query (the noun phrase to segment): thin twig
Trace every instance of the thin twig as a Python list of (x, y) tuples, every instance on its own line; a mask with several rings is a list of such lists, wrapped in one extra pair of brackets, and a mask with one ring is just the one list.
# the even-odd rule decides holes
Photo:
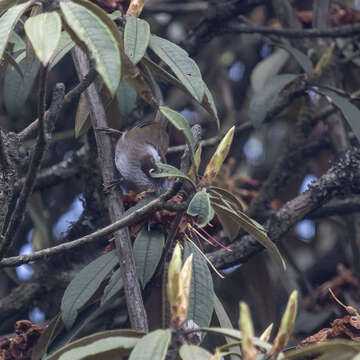
[[(75, 99), (82, 94), (95, 79), (97, 73), (94, 68), (90, 68), (89, 72), (85, 75), (76, 87), (71, 90), (65, 95), (63, 100), (64, 104), (69, 104)], [(36, 119), (29, 125), (19, 133), (17, 135), (20, 141), (23, 141), (27, 139), (35, 132), (37, 128), (39, 123), (39, 119)], [(43, 115), (48, 116), (49, 110)]]
[(25, 182), (16, 205), (5, 234), (2, 238), (0, 244), (0, 260), (5, 256), (8, 249), (14, 239), (23, 217), (26, 207), (27, 201), (32, 191), (35, 181), (37, 173), (40, 167), (46, 143), (45, 134), (44, 116), (45, 112), (46, 88), (47, 68), (42, 67), (40, 71), (39, 80), (39, 85), (38, 114), (39, 118), (38, 135), (37, 141), (31, 160), (28, 170)]
[(7, 258), (0, 261), (0, 268), (17, 266), (19, 265), (28, 263), (35, 260), (46, 259), (53, 256), (73, 249), (80, 246), (94, 242), (113, 232), (125, 227), (133, 225), (159, 210), (163, 208), (166, 201), (174, 195), (174, 191), (172, 187), (166, 192), (142, 207), (136, 210), (130, 214), (123, 217), (111, 224), (92, 233), (72, 241), (60, 245), (45, 249), (40, 250), (29, 254)]

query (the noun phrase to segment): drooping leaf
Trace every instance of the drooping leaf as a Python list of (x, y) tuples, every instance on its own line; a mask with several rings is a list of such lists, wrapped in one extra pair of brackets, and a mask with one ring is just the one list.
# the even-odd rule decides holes
[(213, 96), (211, 92), (205, 82), (204, 83), (204, 97), (202, 103), (205, 109), (210, 109), (212, 110), (208, 112), (213, 115), (216, 120), (217, 127), (220, 128), (220, 121), (218, 115), (217, 110)]
[(172, 166), (172, 165), (160, 163), (156, 163), (157, 168), (162, 172), (157, 173), (159, 172), (150, 171), (150, 176), (154, 178), (157, 178), (174, 177), (187, 179), (190, 182), (192, 182), (190, 178), (178, 169)]
[(143, 334), (132, 330), (124, 330), (108, 330), (90, 335), (73, 342), (61, 348), (47, 358), (47, 360), (75, 360), (88, 359), (92, 358), (97, 359), (110, 360), (119, 357), (128, 356), (130, 352), (136, 345), (139, 341), (139, 337), (143, 336)]
[(227, 236), (231, 239), (229, 240), (234, 240), (236, 236), (237, 236), (239, 232), (241, 227), (238, 221), (234, 217), (228, 216), (228, 211), (223, 209), (219, 206), (218, 208), (214, 207), (214, 203), (218, 202), (219, 204), (224, 205), (223, 200), (218, 198), (211, 197), (211, 204), (220, 223)]
[(14, 68), (8, 67), (4, 77), (4, 101), (7, 112), (12, 116), (17, 116), (22, 110), (31, 90), (35, 79), (40, 67), (40, 63), (37, 58), (28, 60), (26, 57), (26, 52), (24, 51), (15, 59), (24, 75), (23, 79)]
[(151, 35), (149, 46), (156, 54), (161, 59), (167, 64), (196, 100), (201, 103), (203, 99), (205, 88), (200, 71), (194, 60), (190, 58), (188, 54), (185, 50), (173, 43), (167, 40), (154, 35)]
[[(88, 9), (89, 3), (83, 0), (77, 0), (77, 2), (60, 2), (60, 7), (67, 24), (81, 41), (85, 44), (95, 62), (95, 66), (102, 78), (110, 93), (114, 95), (120, 82), (121, 66), (120, 54), (116, 39), (112, 31), (105, 21), (112, 21), (102, 9), (93, 4), (91, 6), (97, 10), (96, 14), (92, 11)], [(103, 17), (100, 18), (98, 14)]]
[[(144, 56), (142, 60), (147, 67), (152, 71), (154, 75), (160, 77), (164, 81), (168, 82), (190, 96), (197, 101), (184, 85), (177, 79), (172, 75), (152, 61), (148, 57)], [(205, 89), (203, 100), (200, 104), (217, 122), (219, 125), (219, 119), (217, 113), (216, 107), (211, 93), (206, 86)]]
[(237, 212), (227, 205), (223, 205), (216, 201), (213, 201), (211, 204), (214, 209), (215, 213), (220, 212), (227, 214), (227, 216), (235, 221), (237, 221), (242, 228), (251, 235), (263, 246), (268, 250), (270, 255), (273, 260), (279, 267), (281, 271), (285, 271), (286, 267), (285, 263), (277, 247), (268, 237), (265, 229), (261, 225), (251, 218), (244, 213), (239, 211)]
[(118, 101), (118, 106), (120, 114), (123, 118), (125, 118), (135, 109), (137, 96), (136, 91), (131, 87), (127, 81), (123, 79), (120, 83), (120, 85), (116, 93), (117, 103)]
[(201, 160), (202, 150), (202, 146), (200, 142), (194, 154), (194, 161), (191, 165), (190, 169), (188, 173), (189, 178), (195, 181), (198, 175), (198, 172)]
[(202, 180), (206, 185), (210, 184), (214, 181), (224, 162), (229, 152), (233, 139), (235, 131), (235, 126), (232, 126), (227, 132), (221, 141), (212, 157), (206, 167)]
[(192, 252), (193, 256), (192, 274), (191, 285), (189, 300), (189, 306), (187, 318), (192, 320), (201, 327), (205, 327), (209, 325), (213, 314), (214, 304), (214, 293), (212, 276), (205, 260), (199, 252), (188, 240), (184, 245), (183, 258), (186, 259)]
[(75, 120), (75, 124), (74, 128), (75, 138), (77, 138), (81, 136), (87, 132), (91, 126), (91, 123), (89, 115), (90, 110), (87, 98), (84, 92), (80, 96), (76, 112)]
[(112, 274), (108, 284), (107, 285), (104, 290), (100, 303), (101, 307), (103, 305), (114, 296), (120, 292), (123, 288), (123, 283), (121, 273), (121, 269), (119, 268)]
[(354, 133), (356, 137), (360, 140), (360, 110), (347, 99), (344, 97), (329, 89), (323, 88), (316, 90), (324, 95), (329, 97), (333, 102), (336, 107), (341, 111), (345, 119), (346, 119)]
[(52, 12), (47, 12), (31, 17), (27, 19), (24, 25), (25, 32), (27, 36), (31, 43), (37, 57), (42, 63), (45, 67), (49, 62), (55, 51), (59, 43), (60, 38), (61, 34), (61, 19), (59, 14), (55, 11), (50, 11)]
[(79, 309), (87, 303), (116, 265), (119, 262), (114, 250), (99, 257), (83, 268), (75, 277), (67, 287), (63, 296), (61, 304), (61, 308), (62, 318), (66, 327), (70, 329), (75, 322)]
[(157, 266), (161, 258), (165, 241), (165, 236), (162, 230), (156, 229), (149, 229), (145, 226), (139, 233), (136, 238), (133, 247), (133, 251), (137, 274), (139, 281), (144, 289), (146, 285), (150, 280), (154, 274)]
[(10, 64), (21, 77), (23, 80), (24, 76), (20, 67), (16, 61), (9, 53), (5, 52), (3, 56), (4, 60)]
[(183, 344), (185, 345), (182, 345), (179, 351), (179, 354), (182, 360), (195, 360), (193, 359), (200, 360), (209, 360), (213, 359), (213, 357), (211, 353), (199, 346), (193, 345)]
[(254, 127), (259, 127), (265, 119), (268, 112), (272, 105), (276, 102), (278, 97), (280, 93), (288, 84), (296, 79), (299, 76), (295, 74), (280, 74), (273, 77), (266, 82), (265, 86), (253, 95), (250, 101), (249, 110), (250, 118)]
[(168, 329), (164, 330), (160, 329), (149, 333), (140, 340), (138, 342), (133, 350), (130, 355), (129, 360), (154, 360), (152, 359), (160, 360), (164, 360), (166, 356), (168, 348), (170, 344), (171, 336), (171, 331)]
[(12, 52), (15, 53), (16, 53), (21, 50), (23, 50), (26, 48), (26, 44), (22, 37), (18, 35), (16, 31), (13, 30), (10, 35), (9, 38), (8, 42), (13, 44)]
[(211, 186), (208, 190), (209, 192), (222, 197), (227, 201), (229, 201), (234, 208), (234, 209), (239, 210), (245, 211), (247, 210), (247, 206), (245, 202), (237, 197), (229, 191), (225, 189), (213, 186)]
[(161, 112), (170, 122), (173, 125), (179, 130), (183, 132), (188, 143), (193, 154), (194, 152), (195, 147), (195, 143), (190, 126), (186, 119), (179, 113), (165, 106), (160, 106), (159, 108)]
[(66, 31), (62, 31), (58, 45), (54, 52), (54, 54), (51, 59), (49, 65), (49, 69), (52, 69), (69, 51), (75, 46), (74, 42)]
[(281, 49), (276, 49), (273, 53), (257, 63), (253, 70), (251, 74), (250, 80), (252, 89), (255, 94), (262, 91), (267, 83), (275, 76), (279, 74), (286, 63), (291, 56), (285, 50)]
[(193, 197), (187, 209), (187, 213), (192, 216), (197, 216), (197, 224), (199, 227), (203, 227), (207, 225), (211, 219), (211, 208), (209, 194), (204, 190), (203, 190), (196, 193)]
[(126, 21), (124, 33), (124, 46), (125, 52), (133, 64), (137, 64), (141, 60), (145, 53), (149, 43), (150, 39), (150, 28), (149, 24), (145, 21), (141, 19), (137, 18), (133, 16), (129, 16)]
[(289, 45), (288, 45), (280, 44), (282, 45), (277, 45), (289, 52), (303, 69), (304, 70), (306, 74), (311, 75), (313, 71), (313, 66), (312, 62), (308, 56), (299, 50)]
[[(32, 1), (27, 1), (27, 2), (17, 5), (10, 7), (0, 18), (0, 58), (2, 58), (4, 52), (8, 42), (10, 34), (18, 21), (25, 11), (32, 5)], [(0, 8), (1, 10), (1, 5)]]

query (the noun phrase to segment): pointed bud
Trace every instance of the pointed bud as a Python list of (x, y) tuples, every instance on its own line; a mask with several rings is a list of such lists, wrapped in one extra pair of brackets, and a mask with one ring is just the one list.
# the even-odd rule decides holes
[(253, 342), (254, 333), (254, 329), (252, 320), (250, 312), (248, 305), (244, 302), (240, 302), (240, 309), (239, 328), (242, 332), (243, 336), (242, 341), (242, 354), (244, 360), (256, 360), (257, 354), (258, 352)]
[(284, 349), (288, 342), (292, 333), (294, 328), (297, 311), (297, 301), (298, 293), (295, 289), (291, 294), (285, 311), (283, 315), (278, 333), (274, 341), (272, 349), (270, 351), (269, 355), (275, 357)]

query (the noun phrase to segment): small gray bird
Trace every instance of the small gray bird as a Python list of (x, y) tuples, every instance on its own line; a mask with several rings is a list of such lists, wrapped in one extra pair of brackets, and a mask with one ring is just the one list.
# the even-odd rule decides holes
[(159, 162), (166, 163), (165, 155), (169, 145), (169, 137), (165, 128), (159, 123), (148, 123), (144, 125), (135, 127), (123, 133), (117, 143), (115, 151), (115, 163), (118, 170), (123, 178), (122, 185), (127, 190), (133, 190), (139, 192), (151, 189), (160, 190), (163, 183), (163, 179), (156, 179), (151, 177), (149, 173), (151, 169), (157, 170), (156, 163)]

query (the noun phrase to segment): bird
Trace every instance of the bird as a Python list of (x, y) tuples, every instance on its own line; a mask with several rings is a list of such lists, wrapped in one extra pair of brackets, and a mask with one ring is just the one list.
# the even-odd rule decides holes
[(157, 173), (158, 169), (155, 163), (166, 163), (166, 154), (169, 144), (169, 136), (166, 130), (166, 126), (161, 123), (155, 122), (148, 122), (139, 124), (123, 133), (117, 142), (115, 150), (115, 164), (117, 169), (122, 177), (121, 184), (126, 191), (132, 190), (139, 192), (150, 190), (154, 190), (160, 192), (164, 182), (162, 178), (153, 178), (150, 174), (151, 169)]

